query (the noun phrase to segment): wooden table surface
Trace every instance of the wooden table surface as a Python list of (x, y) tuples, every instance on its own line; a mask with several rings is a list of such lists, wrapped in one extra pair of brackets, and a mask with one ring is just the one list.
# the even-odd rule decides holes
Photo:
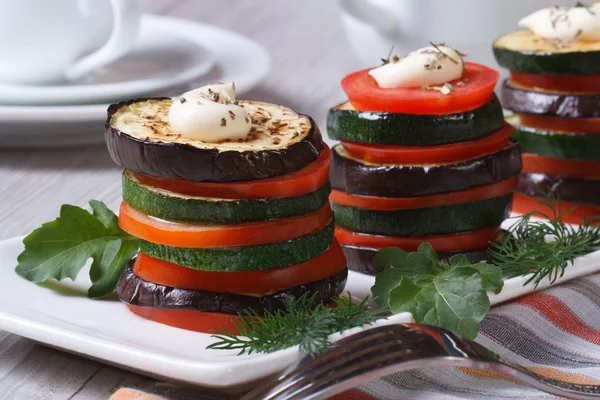
[[(327, 108), (340, 102), (345, 98), (338, 82), (344, 74), (358, 67), (358, 63), (345, 40), (339, 19), (337, 2), (320, 0), (287, 1), (273, 0), (148, 0), (147, 7), (149, 12), (168, 15), (205, 22), (238, 32), (260, 42), (270, 51), (272, 58), (272, 71), (268, 79), (244, 98), (257, 99), (288, 105), (301, 112), (312, 115), (323, 128)], [(28, 233), (42, 223), (56, 218), (61, 205), (67, 203), (86, 206), (89, 199), (103, 200), (115, 211), (121, 199), (120, 168), (113, 164), (103, 146), (94, 146), (85, 148), (54, 150), (0, 150), (0, 240)], [(153, 379), (49, 348), (5, 332), (0, 332), (0, 399), (107, 399), (116, 389), (124, 386), (146, 388), (157, 384)]]

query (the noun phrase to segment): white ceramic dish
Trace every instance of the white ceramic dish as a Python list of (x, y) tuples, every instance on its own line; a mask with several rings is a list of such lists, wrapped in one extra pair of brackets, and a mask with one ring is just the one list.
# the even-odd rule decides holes
[[(9, 148), (38, 148), (59, 147), (99, 143), (103, 141), (103, 125), (106, 115), (107, 104), (94, 105), (40, 106), (0, 106), (0, 147)], [(270, 57), (266, 49), (259, 44), (238, 34), (208, 25), (170, 17), (148, 15), (143, 17), (144, 25), (154, 32), (168, 32), (165, 38), (181, 37), (203, 48), (212, 55), (216, 66), (204, 77), (190, 85), (195, 87), (211, 81), (235, 81), (238, 93), (243, 94), (257, 86), (267, 75), (270, 69)], [(188, 90), (187, 86), (179, 91)]]
[(214, 56), (197, 40), (191, 40), (177, 30), (165, 29), (160, 24), (156, 24), (154, 16), (144, 16), (141, 21), (139, 34), (133, 49), (122, 58), (80, 80), (66, 84), (48, 85), (24, 85), (0, 83), (0, 104), (9, 105), (50, 105), (99, 104), (127, 98), (148, 96), (154, 92), (185, 83), (198, 78), (209, 71), (214, 65)]
[[(117, 300), (92, 301), (85, 297), (86, 289), (90, 284), (82, 271), (82, 278), (74, 283), (68, 281), (42, 285), (35, 285), (19, 277), (14, 271), (17, 256), (23, 249), (22, 236), (0, 242), (0, 330), (5, 330), (63, 350), (164, 379), (184, 382), (220, 390), (236, 391), (245, 389), (257, 380), (264, 378), (280, 371), (300, 357), (298, 349), (292, 348), (265, 355), (237, 356), (236, 352), (208, 350), (204, 349), (212, 340), (209, 335), (190, 332), (158, 324), (138, 317), (131, 313)], [(600, 251), (578, 258), (575, 263), (556, 284), (600, 270)], [(533, 285), (523, 286), (527, 277), (507, 279), (503, 290), (499, 295), (489, 294), (493, 305), (534, 291)], [(350, 272), (347, 289), (356, 298), (367, 296), (374, 281), (373, 277)], [(412, 322), (411, 314), (405, 313), (393, 316), (379, 324)], [(550, 286), (548, 282), (544, 282), (536, 290)]]
[[(237, 356), (237, 352), (204, 349), (213, 340), (210, 335), (186, 331), (145, 320), (129, 312), (127, 308), (117, 300), (92, 301), (85, 296), (86, 289), (90, 284), (89, 280), (81, 279), (74, 283), (67, 281), (45, 285), (35, 285), (19, 277), (14, 271), (18, 254), (23, 250), (22, 237), (0, 242), (0, 330), (4, 330), (71, 352), (153, 376), (217, 389), (240, 390), (252, 382), (280, 371), (300, 357), (300, 353), (296, 347), (265, 355)], [(400, 314), (381, 323), (407, 322), (411, 320), (410, 314)], [(360, 290), (353, 285), (355, 274), (351, 274), (347, 288), (353, 293)]]

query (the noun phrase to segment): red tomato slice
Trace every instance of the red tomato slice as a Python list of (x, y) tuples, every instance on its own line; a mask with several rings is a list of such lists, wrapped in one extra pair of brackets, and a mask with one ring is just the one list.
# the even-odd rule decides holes
[(477, 231), (454, 235), (423, 237), (395, 237), (371, 235), (350, 231), (337, 226), (335, 230), (336, 239), (342, 244), (352, 245), (379, 249), (389, 247), (399, 247), (406, 251), (416, 251), (419, 245), (425, 242), (429, 242), (437, 252), (448, 252), (463, 251), (488, 247), (489, 243), (497, 238), (500, 227), (496, 226)]
[(549, 116), (543, 116), (531, 114), (519, 114), (519, 120), (521, 125), (523, 126), (546, 131), (570, 133), (600, 134), (600, 118), (564, 118)]
[(572, 76), (557, 76), (530, 74), (526, 73), (511, 71), (510, 76), (511, 83), (514, 83), (526, 89), (535, 90), (535, 89), (552, 92), (581, 93), (600, 93), (600, 75)]
[(200, 225), (172, 222), (151, 217), (136, 210), (126, 203), (122, 201), (119, 217), (119, 225), (125, 231), (134, 236), (153, 243), (171, 246), (189, 248), (200, 248), (246, 246), (279, 242), (285, 241), (307, 235), (325, 227), (332, 219), (332, 211), (328, 203), (314, 213), (273, 221), (249, 223), (223, 226), (215, 225)]
[(204, 312), (186, 309), (165, 309), (127, 304), (130, 311), (139, 316), (165, 325), (187, 330), (204, 333), (213, 333), (212, 330), (223, 330), (223, 328), (231, 330), (234, 334), (238, 335), (239, 331), (233, 322), (240, 319), (238, 315), (231, 314)]
[[(561, 201), (563, 210), (574, 209), (563, 217), (562, 221), (565, 223), (582, 225), (585, 220), (600, 216), (600, 205), (585, 205), (569, 202)], [(540, 200), (518, 193), (514, 195), (512, 208), (515, 213), (522, 214), (526, 214), (532, 211), (538, 211), (547, 215), (552, 215), (552, 209), (540, 203)]]
[(465, 203), (475, 201), (480, 201), (502, 196), (514, 192), (519, 178), (516, 176), (493, 184), (457, 191), (433, 195), (401, 198), (387, 198), (349, 194), (338, 190), (333, 190), (330, 196), (330, 201), (337, 204), (353, 207), (365, 209), (386, 211), (408, 209), (418, 209)]
[(523, 168), (521, 173), (537, 173), (555, 177), (562, 176), (589, 179), (600, 179), (600, 162), (596, 161), (587, 161), (567, 160), (541, 156), (531, 153), (522, 153)]
[(262, 271), (240, 272), (219, 272), (201, 271), (188, 268), (157, 259), (140, 252), (133, 266), (133, 272), (140, 278), (146, 281), (166, 286), (193, 290), (246, 295), (263, 295), (276, 292), (296, 286), (318, 281), (337, 274), (346, 267), (346, 261), (340, 245), (334, 240), (329, 249), (318, 257), (301, 264)]
[[(375, 111), (417, 114), (447, 114), (463, 112), (477, 108), (491, 100), (494, 88), (499, 78), (499, 72), (483, 65), (471, 62), (465, 62), (466, 70), (461, 79), (451, 83), (454, 90), (447, 95), (435, 90), (420, 90), (420, 88), (402, 88), (390, 89), (380, 88), (377, 83), (368, 73), (372, 69), (367, 69), (350, 74), (342, 80), (342, 86), (354, 108), (360, 111)], [(467, 79), (465, 86), (459, 86), (454, 83)]]
[(238, 182), (197, 182), (178, 179), (170, 179), (158, 178), (136, 172), (135, 177), (143, 184), (180, 194), (192, 196), (228, 199), (256, 199), (290, 197), (300, 196), (315, 191), (324, 185), (328, 179), (331, 156), (331, 152), (328, 146), (324, 143), (324, 149), (316, 160), (300, 170), (281, 176), (258, 180)]
[(479, 140), (456, 144), (425, 147), (363, 144), (343, 141), (341, 142), (348, 153), (352, 157), (376, 164), (397, 164), (401, 165), (420, 164), (433, 164), (462, 161), (479, 157), (499, 151), (506, 147), (514, 129), (510, 124), (505, 123), (504, 127), (492, 135)]

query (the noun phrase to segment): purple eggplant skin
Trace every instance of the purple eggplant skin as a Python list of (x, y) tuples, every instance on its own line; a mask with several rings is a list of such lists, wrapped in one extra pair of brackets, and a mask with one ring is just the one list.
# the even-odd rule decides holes
[(381, 197), (408, 197), (438, 194), (471, 188), (477, 186), (486, 185), (510, 178), (519, 174), (522, 168), (520, 149), (518, 144), (511, 140), (509, 146), (498, 152), (474, 159), (454, 164), (446, 164), (429, 166), (371, 165), (364, 164), (356, 160), (344, 157), (338, 153), (342, 145), (334, 146), (331, 166), (330, 179), (333, 188), (350, 194)]
[[(342, 249), (347, 260), (347, 265), (350, 270), (368, 275), (375, 276), (376, 274), (373, 268), (373, 259), (379, 250), (374, 248), (349, 245), (341, 245)], [(478, 263), (484, 261), (488, 263), (492, 263), (492, 259), (488, 248), (484, 248), (458, 252), (453, 252), (439, 253), (438, 255), (440, 263), (448, 263), (450, 258), (455, 255), (462, 254), (466, 256), (470, 263)]]
[(121, 276), (116, 288), (116, 293), (120, 300), (127, 304), (167, 309), (181, 309), (232, 314), (237, 314), (251, 309), (260, 315), (278, 310), (285, 310), (293, 299), (298, 298), (306, 293), (310, 296), (315, 294), (315, 303), (320, 304), (330, 302), (331, 298), (341, 294), (345, 286), (348, 273), (347, 268), (337, 274), (319, 281), (297, 286), (272, 294), (266, 295), (261, 297), (174, 288), (145, 281), (135, 275), (131, 267), (133, 260)]
[(110, 126), (111, 117), (118, 109), (136, 102), (142, 102), (150, 99), (134, 99), (109, 106), (107, 120), (105, 124), (105, 139), (110, 156), (116, 164), (136, 172), (167, 179), (182, 179), (192, 181), (228, 182), (237, 181), (247, 181), (279, 176), (299, 170), (317, 159), (324, 147), (320, 131), (313, 119), (309, 117), (311, 129), (304, 139), (283, 149), (259, 151), (219, 151), (215, 149), (201, 149), (185, 144), (156, 142), (138, 139)]
[(504, 108), (514, 112), (553, 116), (564, 118), (596, 118), (600, 117), (600, 94), (558, 94), (530, 91), (512, 86), (508, 80), (505, 80), (501, 90), (501, 98)]
[(552, 177), (542, 174), (532, 173), (520, 174), (516, 192), (531, 197), (544, 198), (548, 195), (559, 198), (564, 201), (568, 202), (600, 206), (600, 180), (590, 180), (566, 177)]

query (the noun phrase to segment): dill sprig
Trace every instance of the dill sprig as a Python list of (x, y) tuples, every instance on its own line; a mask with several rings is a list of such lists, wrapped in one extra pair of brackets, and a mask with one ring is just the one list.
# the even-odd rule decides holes
[[(522, 216), (518, 220), (509, 230), (510, 234), (500, 241), (492, 244), (490, 251), (494, 264), (502, 268), (504, 274), (514, 277), (532, 274), (526, 283), (534, 282), (536, 288), (546, 277), (552, 283), (564, 275), (565, 269), (574, 262), (576, 258), (589, 253), (600, 247), (600, 226), (597, 225), (599, 218), (588, 219), (579, 227), (570, 226), (562, 222), (565, 215), (571, 212), (572, 208), (564, 210), (560, 198), (549, 195), (539, 202), (542, 206), (550, 209), (552, 213), (546, 213), (539, 211), (534, 211)], [(546, 221), (532, 221), (532, 217), (541, 217)]]
[(329, 335), (355, 327), (371, 324), (376, 320), (382, 318), (383, 310), (373, 307), (373, 301), (366, 298), (356, 304), (350, 295), (346, 298), (333, 298), (335, 306), (331, 307), (321, 304), (316, 304), (315, 295), (309, 296), (305, 294), (297, 299), (293, 299), (286, 310), (278, 310), (274, 312), (266, 312), (262, 317), (252, 310), (239, 314), (240, 319), (234, 322), (241, 335), (234, 334), (231, 330), (224, 328), (213, 331), (214, 336), (218, 341), (209, 345), (206, 349), (229, 350), (240, 350), (238, 355), (256, 353), (269, 353), (297, 345), (303, 353), (313, 356), (324, 353), (330, 346)]

